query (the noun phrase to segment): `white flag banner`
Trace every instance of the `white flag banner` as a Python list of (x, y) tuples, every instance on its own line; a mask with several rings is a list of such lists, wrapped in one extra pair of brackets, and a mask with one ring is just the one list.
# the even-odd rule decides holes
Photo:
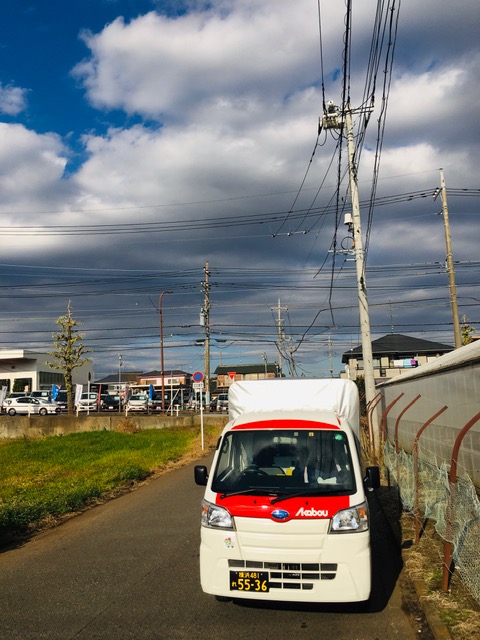
[(79, 402), (81, 398), (83, 391), (83, 384), (76, 384), (75, 395), (74, 405), (78, 405)]

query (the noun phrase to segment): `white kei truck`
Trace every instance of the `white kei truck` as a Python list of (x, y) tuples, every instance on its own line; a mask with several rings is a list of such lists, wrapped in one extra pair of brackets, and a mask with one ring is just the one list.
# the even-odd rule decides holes
[(362, 473), (359, 436), (359, 395), (354, 381), (338, 379), (280, 379), (241, 381), (232, 383), (229, 392), (229, 421), (218, 440), (210, 476), (205, 465), (195, 465), (195, 482), (205, 487), (201, 518), (200, 577), (203, 591), (225, 601), (234, 598), (323, 603), (340, 602), (358, 602), (368, 600), (371, 589), (371, 557), (369, 519), (366, 489), (374, 490), (379, 484), (379, 467), (367, 467), (365, 480)]

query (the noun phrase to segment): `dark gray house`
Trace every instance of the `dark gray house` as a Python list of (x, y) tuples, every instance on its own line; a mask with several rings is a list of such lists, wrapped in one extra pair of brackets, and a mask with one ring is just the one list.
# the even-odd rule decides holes
[[(420, 365), (429, 362), (446, 353), (453, 351), (455, 347), (437, 342), (400, 334), (389, 334), (372, 341), (372, 352), (375, 377), (377, 381), (387, 378), (391, 378)], [(345, 364), (345, 370), (340, 377), (354, 380), (363, 375), (362, 345), (344, 352), (341, 362)]]

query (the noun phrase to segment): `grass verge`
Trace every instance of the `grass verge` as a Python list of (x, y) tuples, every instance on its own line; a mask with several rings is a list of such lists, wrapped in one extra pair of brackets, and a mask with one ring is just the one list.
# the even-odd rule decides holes
[[(201, 456), (202, 452), (198, 430), (183, 427), (158, 430), (145, 430), (129, 433), (127, 428), (121, 432), (113, 431), (88, 432), (40, 439), (0, 440), (0, 537), (14, 535), (31, 533), (67, 514), (77, 512), (94, 503), (134, 485), (182, 460), (191, 460)], [(221, 431), (219, 427), (205, 427), (205, 450), (211, 449)]]

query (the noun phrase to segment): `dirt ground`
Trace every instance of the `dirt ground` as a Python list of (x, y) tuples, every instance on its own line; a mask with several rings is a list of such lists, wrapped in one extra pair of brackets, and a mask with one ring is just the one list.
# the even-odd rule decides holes
[(397, 490), (383, 487), (378, 492), (379, 499), (393, 529), (398, 542), (401, 546), (404, 568), (401, 578), (403, 605), (419, 626), (419, 637), (426, 640), (433, 637), (424, 618), (423, 612), (425, 608), (420, 605), (414, 584), (418, 584), (424, 594), (424, 602), (432, 609), (447, 628), (453, 640), (472, 640), (472, 638), (480, 638), (480, 607), (463, 585), (458, 574), (454, 570), (449, 590), (446, 594), (442, 590), (443, 541), (438, 535), (431, 521), (422, 522), (421, 534), (419, 543), (415, 545), (415, 520), (413, 514), (403, 511)]

